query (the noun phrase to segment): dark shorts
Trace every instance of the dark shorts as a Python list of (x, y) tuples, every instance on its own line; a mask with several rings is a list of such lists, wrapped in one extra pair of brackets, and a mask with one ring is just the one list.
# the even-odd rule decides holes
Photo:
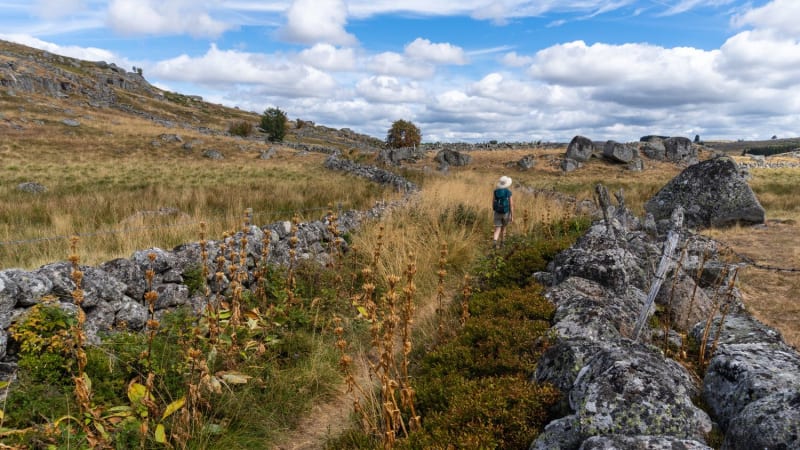
[(494, 226), (497, 227), (504, 227), (508, 225), (510, 217), (510, 213), (501, 214), (501, 213), (494, 212)]

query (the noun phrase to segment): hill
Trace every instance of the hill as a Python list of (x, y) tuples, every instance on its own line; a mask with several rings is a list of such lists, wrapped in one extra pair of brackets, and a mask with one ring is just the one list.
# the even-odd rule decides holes
[[(15, 120), (15, 114), (20, 108), (31, 109), (57, 117), (65, 114), (77, 118), (112, 112), (116, 118), (146, 119), (152, 125), (193, 131), (207, 135), (226, 136), (231, 125), (239, 121), (251, 122), (256, 127), (260, 120), (260, 114), (241, 110), (207, 102), (199, 97), (163, 90), (149, 84), (138, 68), (131, 71), (103, 61), (93, 62), (57, 55), (6, 41), (0, 40), (0, 96), (2, 100), (0, 129), (21, 130), (33, 125)], [(311, 121), (293, 120), (287, 132), (286, 141), (344, 147), (382, 146), (381, 140), (345, 129), (338, 130), (316, 125)], [(50, 128), (63, 126), (58, 121), (35, 124), (40, 132), (48, 133)], [(252, 140), (264, 140), (257, 128)]]

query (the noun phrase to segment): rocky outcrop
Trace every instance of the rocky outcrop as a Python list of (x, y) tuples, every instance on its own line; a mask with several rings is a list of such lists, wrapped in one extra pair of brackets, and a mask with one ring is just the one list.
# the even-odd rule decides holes
[(730, 157), (720, 156), (688, 167), (659, 191), (656, 195), (645, 204), (645, 210), (654, 216), (657, 221), (667, 219), (675, 208), (680, 205), (685, 212), (687, 226), (694, 228), (704, 228), (714, 226), (723, 226), (738, 223), (760, 224), (765, 221), (765, 212), (752, 190), (742, 176), (736, 163)]
[(400, 166), (404, 162), (408, 161), (413, 162), (419, 161), (425, 157), (425, 151), (420, 147), (405, 147), (403, 148), (392, 148), (380, 150), (377, 157), (377, 162), (380, 164), (396, 166)]
[[(694, 235), (674, 220), (672, 234), (678, 238), (677, 260), (668, 257), (667, 283), (657, 283), (655, 270), (667, 241), (649, 219), (639, 220), (621, 205), (613, 206), (606, 199), (600, 206), (604, 217), (570, 248), (558, 255), (545, 272), (533, 276), (549, 285), (546, 295), (556, 306), (552, 330), (557, 337), (536, 366), (535, 381), (552, 383), (565, 393), (556, 409), (561, 417), (547, 425), (543, 433), (532, 443), (530, 449), (709, 449), (708, 434), (716, 425), (724, 435), (724, 449), (791, 448), (798, 447), (800, 355), (781, 341), (780, 335), (746, 314), (732, 280), (735, 267), (719, 254), (719, 245), (710, 238)], [(678, 355), (686, 332), (705, 345), (709, 370), (700, 382), (686, 367), (665, 355)], [(648, 308), (650, 294), (664, 306), (660, 321), (670, 325), (652, 328), (645, 320), (640, 338), (633, 332), (641, 311), (652, 315), (656, 308)], [(702, 397), (706, 410), (693, 402)], [(714, 317), (715, 321), (707, 327), (707, 319)]]
[(690, 139), (683, 137), (645, 136), (640, 139), (640, 144), (639, 148), (642, 153), (649, 158), (657, 160), (689, 165), (694, 164), (698, 162), (698, 152), (697, 148)]

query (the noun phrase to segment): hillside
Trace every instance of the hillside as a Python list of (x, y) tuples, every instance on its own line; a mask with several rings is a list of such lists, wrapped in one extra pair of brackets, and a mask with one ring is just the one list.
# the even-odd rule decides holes
[[(0, 40), (0, 112), (2, 119), (0, 128), (11, 132), (36, 127), (39, 133), (47, 133), (63, 129), (62, 117), (91, 120), (92, 115), (113, 116), (117, 118), (144, 119), (152, 126), (185, 130), (212, 136), (225, 136), (230, 125), (238, 121), (247, 121), (256, 126), (260, 120), (260, 113), (244, 111), (204, 101), (199, 97), (162, 90), (151, 85), (141, 73), (130, 71), (102, 61), (92, 62), (62, 56)], [(309, 121), (292, 121), (287, 132), (286, 141), (342, 147), (382, 146), (380, 140), (345, 129), (339, 130), (316, 125)], [(44, 120), (30, 124), (19, 113), (23, 110), (47, 115), (52, 120)], [(263, 140), (264, 136), (257, 132), (251, 140)]]

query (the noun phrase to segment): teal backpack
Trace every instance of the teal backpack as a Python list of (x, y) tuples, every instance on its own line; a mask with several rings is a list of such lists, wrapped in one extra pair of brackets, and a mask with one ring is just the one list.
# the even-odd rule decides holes
[(511, 191), (508, 189), (503, 188), (494, 190), (493, 207), (494, 212), (501, 214), (506, 214), (510, 212), (510, 203)]

